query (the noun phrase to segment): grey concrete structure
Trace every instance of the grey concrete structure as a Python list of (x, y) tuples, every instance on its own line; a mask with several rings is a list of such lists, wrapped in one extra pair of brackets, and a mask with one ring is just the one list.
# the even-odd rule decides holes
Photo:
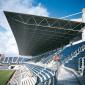
[(25, 14), (9, 12), (4, 12), (10, 25), (16, 40), (18, 46), (19, 52), (22, 55), (28, 55), (35, 56), (51, 50), (53, 50), (60, 47), (65, 45), (69, 43), (70, 41), (76, 37), (81, 37), (81, 28), (83, 28), (85, 24), (84, 23), (71, 21), (59, 19), (52, 18), (39, 16)]

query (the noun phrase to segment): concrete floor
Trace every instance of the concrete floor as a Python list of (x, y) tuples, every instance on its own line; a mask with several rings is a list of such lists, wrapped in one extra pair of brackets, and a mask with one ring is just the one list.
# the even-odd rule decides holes
[(58, 78), (57, 85), (81, 85), (85, 85), (85, 83), (81, 83), (83, 84), (80, 83), (82, 82), (77, 75), (73, 72), (67, 69), (66, 69), (62, 66), (61, 66), (58, 71), (58, 76), (57, 74), (55, 75), (59, 77), (56, 78)]

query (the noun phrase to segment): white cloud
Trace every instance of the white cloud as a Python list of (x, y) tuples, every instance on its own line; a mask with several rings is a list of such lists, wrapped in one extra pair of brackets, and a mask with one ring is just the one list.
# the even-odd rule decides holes
[(75, 21), (82, 22), (82, 18), (77, 18), (79, 19), (71, 19), (71, 21)]
[(18, 54), (18, 51), (16, 43), (12, 34), (10, 31), (5, 31), (7, 32), (0, 32), (0, 53), (11, 54)]
[(10, 54), (18, 54), (18, 51), (16, 43), (14, 39), (14, 37), (11, 30), (9, 25), (3, 12), (4, 10), (9, 11), (17, 12), (21, 13), (32, 14), (44, 16), (49, 16), (49, 13), (48, 13), (46, 8), (41, 5), (40, 3), (35, 6), (33, 5), (34, 1), (35, 0), (0, 0), (0, 25), (4, 27), (7, 31), (5, 32), (0, 32), (0, 51), (1, 53)]

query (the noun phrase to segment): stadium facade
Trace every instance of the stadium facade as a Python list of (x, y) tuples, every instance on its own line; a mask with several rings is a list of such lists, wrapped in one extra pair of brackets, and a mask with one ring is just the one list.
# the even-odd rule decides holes
[[(7, 83), (7, 85), (84, 85), (85, 81), (85, 31), (85, 22), (81, 22), (72, 21), (59, 19), (52, 18), (26, 14), (10, 12), (4, 11), (6, 12), (4, 12), (6, 16), (11, 28), (17, 43), (20, 55), (23, 55), (20, 57), (8, 57), (4, 56), (0, 57), (0, 69), (6, 69), (4, 70), (10, 69), (15, 71), (16, 72), (12, 75)], [(83, 19), (82, 20), (84, 21), (85, 19), (85, 11), (83, 8), (83, 16), (82, 14)], [(30, 55), (33, 58), (29, 58)], [(27, 57), (23, 57), (25, 56), (29, 56)]]

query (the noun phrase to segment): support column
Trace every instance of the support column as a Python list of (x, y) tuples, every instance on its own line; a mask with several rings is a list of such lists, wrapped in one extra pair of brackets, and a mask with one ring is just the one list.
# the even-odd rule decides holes
[[(83, 8), (82, 11), (83, 15), (82, 13), (82, 22), (85, 23), (85, 8)], [(85, 28), (84, 26), (82, 33), (82, 40), (85, 41)]]

